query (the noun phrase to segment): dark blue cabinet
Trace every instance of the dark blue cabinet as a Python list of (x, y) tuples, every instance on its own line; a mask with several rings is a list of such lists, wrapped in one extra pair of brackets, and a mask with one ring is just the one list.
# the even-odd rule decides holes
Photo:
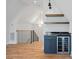
[(70, 48), (69, 53), (70, 55), (71, 53), (72, 49), (71, 51), (72, 46), (71, 43), (72, 45), (71, 40), (71, 35), (70, 38), (70, 47), (69, 50)]
[[(57, 46), (58, 48), (57, 37), (59, 36), (55, 36), (51, 35), (50, 36), (46, 35), (44, 37), (44, 53), (49, 54), (57, 54), (58, 53), (58, 49)], [(69, 40), (69, 54), (71, 54), (71, 42), (71, 38), (72, 37), (68, 36), (70, 39), (68, 39), (66, 40)], [(63, 41), (61, 41), (65, 44), (65, 42), (67, 43), (65, 38), (64, 41), (64, 43)], [(64, 37), (66, 36), (62, 36), (60, 37)], [(64, 50), (67, 50), (65, 48), (64, 48)], [(59, 42), (60, 42), (60, 41), (59, 40)], [(59, 46), (60, 46), (60, 45), (59, 44)], [(63, 45), (62, 44), (62, 46), (63, 46)], [(63, 51), (62, 52), (63, 54)], [(64, 51), (64, 52), (65, 52), (65, 51)]]
[(56, 54), (57, 52), (57, 37), (55, 36), (49, 36), (45, 35), (44, 38), (44, 53), (52, 54)]

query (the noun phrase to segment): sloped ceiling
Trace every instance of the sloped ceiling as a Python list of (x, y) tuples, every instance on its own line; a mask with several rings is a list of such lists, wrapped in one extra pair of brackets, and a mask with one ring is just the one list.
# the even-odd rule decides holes
[[(39, 6), (39, 4), (37, 4), (37, 6), (34, 5), (35, 2), (34, 2), (34, 0), (30, 0), (28, 1), (28, 0), (7, 0), (7, 2), (6, 2), (7, 4), (6, 4), (6, 12), (7, 12), (6, 18), (7, 18), (7, 24), (11, 23), (12, 21), (15, 20), (17, 17), (20, 17), (21, 20), (22, 18), (24, 19), (26, 17), (26, 19), (28, 19), (31, 18), (34, 15), (34, 13), (36, 13), (37, 11), (39, 11), (39, 8), (37, 6)], [(26, 20), (29, 21), (29, 20)], [(24, 18), (23, 18), (24, 17)]]
[[(37, 6), (35, 6), (36, 0), (7, 0), (6, 4), (7, 3), (7, 5), (6, 6), (7, 8), (6, 8), (7, 16), (6, 17), (7, 17), (7, 24), (9, 24), (10, 22), (13, 21), (14, 19), (17, 18), (17, 16), (19, 16), (20, 13), (20, 19), (23, 19), (21, 18), (21, 15), (24, 16), (24, 19), (25, 17), (29, 19), (30, 18), (33, 17), (34, 13), (36, 13), (37, 11), (39, 11), (39, 8), (38, 7), (40, 7), (40, 5), (44, 6), (43, 5), (46, 5), (48, 9), (48, 6), (47, 5), (49, 4), (45, 4), (46, 1), (48, 2), (48, 0), (37, 0), (38, 1), (37, 4), (36, 4)], [(73, 13), (71, 12), (72, 6), (71, 6), (71, 0), (55, 0), (56, 4), (67, 17), (67, 18), (71, 20), (72, 16), (71, 15)], [(41, 3), (44, 2), (44, 4), (42, 5)], [(35, 7), (34, 6), (35, 6)], [(46, 8), (46, 7), (45, 7)], [(24, 10), (25, 9), (25, 10)], [(28, 20), (27, 21), (28, 21)]]

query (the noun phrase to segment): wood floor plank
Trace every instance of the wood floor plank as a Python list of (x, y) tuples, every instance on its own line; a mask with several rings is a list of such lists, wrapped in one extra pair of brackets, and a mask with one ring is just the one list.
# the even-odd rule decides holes
[(11, 45), (7, 45), (6, 50), (6, 59), (70, 59), (72, 58), (68, 55), (61, 55), (54, 54), (50, 55), (52, 54), (47, 55), (49, 54), (44, 54), (44, 53), (41, 48), (42, 48), (42, 46), (41, 42), (35, 41), (37, 42), (35, 42), (31, 44), (17, 44)]

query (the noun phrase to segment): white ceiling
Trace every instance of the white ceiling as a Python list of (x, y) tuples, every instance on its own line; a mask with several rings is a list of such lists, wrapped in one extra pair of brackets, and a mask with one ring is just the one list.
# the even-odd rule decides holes
[[(24, 21), (28, 22), (32, 20), (35, 15), (37, 16), (38, 13), (36, 13), (40, 11), (38, 10), (41, 10), (43, 7), (43, 10), (47, 8), (48, 8), (48, 0), (7, 0), (7, 9), (6, 10), (7, 14), (6, 18), (7, 16), (7, 24), (11, 23), (12, 21), (16, 19), (17, 21), (17, 19), (20, 20), (24, 20)], [(71, 4), (71, 0), (55, 0), (56, 4), (56, 5), (59, 9), (60, 10), (67, 16), (67, 18), (71, 20), (72, 16), (71, 14), (72, 14), (71, 10), (72, 10)], [(26, 19), (27, 20), (25, 20), (25, 19)]]

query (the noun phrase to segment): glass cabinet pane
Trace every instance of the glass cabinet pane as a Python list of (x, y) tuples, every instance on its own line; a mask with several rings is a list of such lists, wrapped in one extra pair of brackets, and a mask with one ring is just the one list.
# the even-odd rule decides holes
[(62, 38), (58, 38), (58, 52), (62, 52)]
[(62, 52), (62, 46), (58, 46), (58, 51), (61, 52)]
[(64, 38), (64, 51), (67, 52), (68, 52), (68, 38)]

